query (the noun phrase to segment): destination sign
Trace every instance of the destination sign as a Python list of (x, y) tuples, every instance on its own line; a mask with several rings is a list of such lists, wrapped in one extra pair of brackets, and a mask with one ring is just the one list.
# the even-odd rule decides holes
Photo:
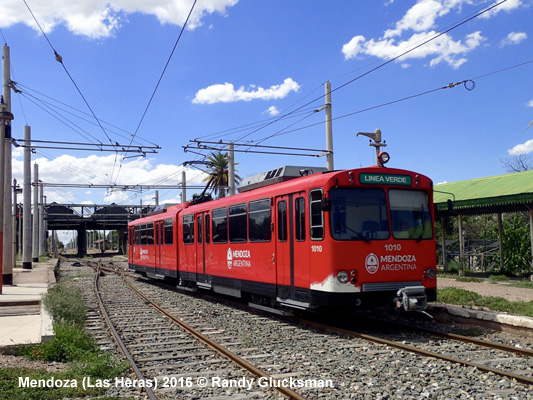
[(360, 173), (359, 177), (361, 184), (374, 184), (397, 185), (401, 185), (408, 186), (412, 184), (411, 176), (407, 175), (381, 174), (364, 173)]

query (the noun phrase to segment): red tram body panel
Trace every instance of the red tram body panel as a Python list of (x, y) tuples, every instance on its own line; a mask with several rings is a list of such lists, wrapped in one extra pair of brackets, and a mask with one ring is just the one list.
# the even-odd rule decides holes
[(327, 306), (357, 306), (369, 308), (387, 303), (406, 310), (423, 310), (428, 302), (436, 299), (436, 252), (433, 222), (433, 195), (432, 182), (428, 177), (406, 170), (378, 167), (318, 173), (255, 189), (232, 196), (195, 205), (189, 203), (170, 207), (163, 212), (138, 219), (129, 224), (129, 268), (156, 278), (176, 278), (180, 285), (205, 289), (238, 297), (245, 297), (255, 304), (309, 309)]

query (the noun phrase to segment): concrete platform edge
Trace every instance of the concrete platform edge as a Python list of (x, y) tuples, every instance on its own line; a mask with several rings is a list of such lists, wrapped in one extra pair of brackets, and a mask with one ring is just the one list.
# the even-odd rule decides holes
[(43, 303), (41, 301), (41, 343), (45, 342), (53, 338), (54, 334), (53, 325), (53, 321), (52, 317), (45, 308)]
[(444, 304), (439, 303), (435, 303), (428, 306), (428, 312), (431, 313), (431, 309), (446, 309), (447, 313), (454, 316), (471, 319), (475, 319), (497, 323), (517, 327), (521, 327), (531, 329), (533, 329), (533, 318), (513, 315), (492, 311), (477, 310)]

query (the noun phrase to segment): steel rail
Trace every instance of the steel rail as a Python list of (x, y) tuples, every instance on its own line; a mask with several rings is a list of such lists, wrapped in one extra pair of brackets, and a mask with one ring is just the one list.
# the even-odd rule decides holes
[(340, 328), (337, 328), (314, 322), (302, 320), (299, 320), (300, 323), (319, 329), (355, 337), (369, 341), (386, 345), (427, 357), (431, 357), (470, 367), (474, 367), (481, 370), (510, 378), (525, 384), (533, 385), (533, 378), (513, 373), (500, 370), (477, 363), (459, 359), (441, 354), (425, 350), (409, 345), (369, 335)]
[[(266, 373), (219, 344), (203, 335), (198, 331), (176, 317), (169, 313), (156, 303), (154, 302), (137, 289), (121, 274), (119, 274), (126, 284), (144, 300), (161, 313), (189, 332), (198, 339), (206, 344), (211, 348), (253, 374), (259, 377), (269, 379), (272, 377)], [(289, 398), (296, 400), (305, 400), (307, 399), (289, 388), (288, 388), (282, 386), (274, 388)]]
[(415, 327), (400, 323), (395, 322), (398, 326), (410, 329), (415, 330), (441, 337), (473, 344), (489, 348), (496, 349), (522, 355), (529, 356), (533, 356), (533, 350), (525, 348), (519, 348), (503, 344), (498, 343), (490, 342), (483, 340), (465, 336), (452, 333), (441, 332), (437, 331), (427, 328), (419, 327)]
[[(126, 357), (137, 377), (142, 381), (146, 380), (141, 372), (137, 366), (131, 355), (127, 349), (119, 334), (116, 330), (106, 310), (101, 297), (98, 286), (98, 282), (100, 274), (100, 268), (92, 267), (96, 269), (95, 284), (95, 290), (101, 312), (122, 354)], [(150, 387), (144, 387), (145, 390), (150, 400), (158, 400), (158, 398)]]

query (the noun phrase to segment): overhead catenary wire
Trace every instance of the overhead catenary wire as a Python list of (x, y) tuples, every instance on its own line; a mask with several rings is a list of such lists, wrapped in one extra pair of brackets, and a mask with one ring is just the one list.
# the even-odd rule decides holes
[[(515, 68), (524, 66), (533, 63), (533, 60), (529, 60), (524, 62), (507, 67), (498, 70), (483, 74), (473, 78), (465, 79), (461, 81), (455, 82), (419, 93), (407, 96), (401, 98), (362, 109), (335, 117), (331, 120), (338, 120), (380, 108), (398, 103), (437, 92), (441, 90), (453, 88), (462, 84), (467, 91), (472, 91), (476, 86), (475, 81), (492, 75), (508, 71)], [(257, 143), (260, 143), (267, 139), (298, 131), (325, 124), (325, 121), (321, 121), (316, 123), (307, 125), (302, 127), (286, 131), (281, 130), (262, 139), (256, 140)]]
[[(428, 38), (408, 48), (404, 51), (393, 53), (397, 55), (393, 55), (388, 60), (344, 83), (331, 90), (331, 93), (335, 92), (388, 65), (415, 50), (433, 41), (455, 29), (477, 18), (506, 2), (508, 0), (501, 0), (493, 4), (476, 12), (443, 30), (440, 31)], [(281, 114), (281, 115), (272, 121), (265, 124), (263, 126), (253, 130), (247, 134), (236, 140), (241, 140), (246, 137), (250, 136), (271, 125), (282, 120), (315, 102), (323, 99), (325, 95), (322, 95), (289, 112)], [(311, 125), (312, 126), (319, 125), (319, 123)]]
[[(70, 105), (20, 83), (16, 82), (12, 82), (15, 92), (19, 94), (32, 97), (36, 101), (47, 105), (50, 109), (54, 108), (73, 116), (74, 117), (91, 124), (98, 126), (98, 124), (92, 121), (92, 115), (76, 108)], [(100, 119), (101, 124), (108, 126), (107, 131), (128, 140), (132, 137), (132, 133), (113, 124)], [(153, 146), (159, 146), (155, 143), (142, 137), (137, 134), (137, 138)], [(82, 115), (91, 117), (91, 120), (85, 118), (75, 113), (76, 112)], [(56, 103), (64, 107), (60, 107), (53, 103)], [(122, 131), (124, 134), (120, 133), (114, 130)], [(140, 142), (134, 141), (134, 143), (140, 144)], [(41, 96), (44, 98), (37, 97), (37, 95)], [(51, 101), (47, 101), (42, 98), (50, 100)], [(108, 127), (114, 128), (112, 130)], [(72, 110), (74, 111), (69, 111), (68, 109)]]
[[(132, 136), (131, 141), (133, 142), (147, 113), (150, 106), (161, 83), (165, 73), (169, 65), (173, 55), (181, 38), (189, 20), (195, 7), (197, 0), (194, 0), (188, 15), (184, 23), (176, 41), (172, 50), (169, 56), (161, 74), (151, 95), (139, 122)], [(123, 157), (120, 164), (119, 168), (116, 179), (117, 179), (121, 169), (124, 159)], [(112, 172), (112, 178), (114, 173), (114, 169)]]
[(100, 122), (78, 85), (68, 70), (63, 61), (63, 57), (58, 53), (54, 47), (46, 34), (42, 28), (34, 14), (29, 6), (25, 0), (23, 1), (34, 20), (48, 43), (51, 49), (53, 50), (56, 61), (61, 64), (65, 72), (73, 84), (94, 118), (97, 122), (102, 131), (109, 141), (111, 143), (113, 143), (111, 139), (108, 135), (105, 129)]

